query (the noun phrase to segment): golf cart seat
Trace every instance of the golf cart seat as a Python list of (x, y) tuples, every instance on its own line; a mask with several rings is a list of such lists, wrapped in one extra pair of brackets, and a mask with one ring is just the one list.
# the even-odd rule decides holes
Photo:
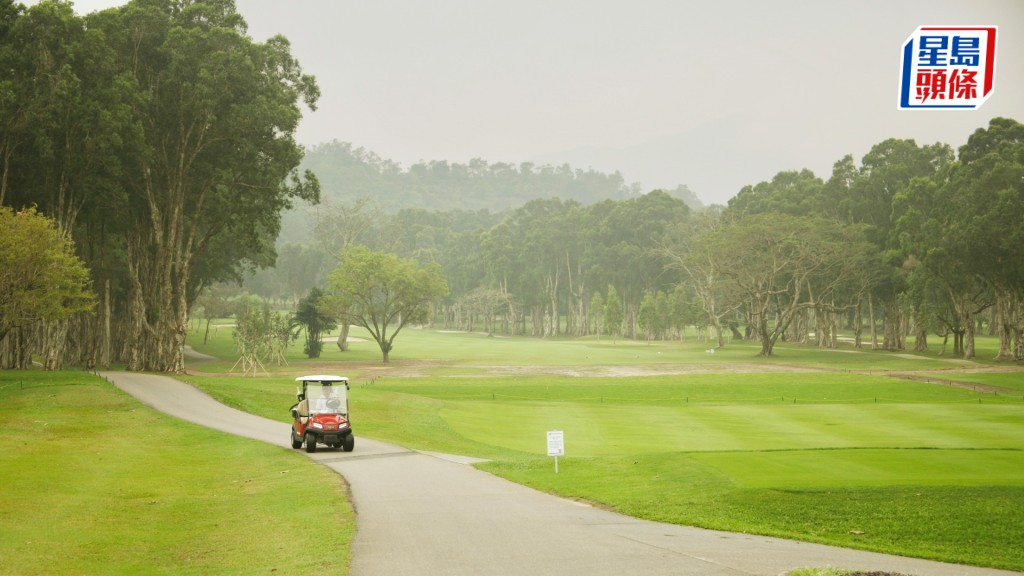
[(302, 399), (298, 404), (297, 409), (299, 417), (305, 422), (310, 417), (309, 410), (309, 404), (308, 399)]

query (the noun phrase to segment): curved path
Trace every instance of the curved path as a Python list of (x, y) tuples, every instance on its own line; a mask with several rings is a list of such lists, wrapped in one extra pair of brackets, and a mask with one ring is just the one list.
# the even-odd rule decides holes
[[(594, 576), (619, 574), (719, 576), (779, 575), (797, 567), (832, 566), (869, 571), (888, 571), (921, 576), (971, 576), (1016, 574), (1011, 572), (946, 564), (751, 535), (720, 532), (639, 520), (544, 494), (469, 467), (470, 459), (414, 451), (358, 437), (354, 453), (323, 451), (309, 456), (343, 475), (350, 485), (359, 525), (352, 549), (351, 576), (514, 575)], [(222, 405), (194, 387), (164, 376), (108, 372), (101, 375), (149, 406), (179, 418), (288, 449), (289, 425), (248, 414)]]

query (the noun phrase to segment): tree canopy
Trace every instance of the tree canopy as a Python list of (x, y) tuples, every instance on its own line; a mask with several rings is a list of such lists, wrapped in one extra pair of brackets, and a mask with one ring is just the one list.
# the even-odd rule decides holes
[(293, 139), (304, 106), (314, 110), (320, 93), (313, 77), (303, 74), (286, 39), (277, 35), (262, 43), (253, 41), (232, 0), (132, 0), (125, 5), (79, 18), (68, 3), (47, 0), (25, 10), (5, 0), (0, 6), (0, 66), (6, 71), (0, 87), (0, 168), (0, 202), (17, 207), (37, 203), (41, 212), (52, 215), (62, 230), (77, 235), (97, 280), (110, 281), (115, 317), (125, 319), (117, 330), (126, 345), (128, 369), (182, 372), (188, 310), (203, 287), (215, 281), (240, 277), (244, 270), (273, 264), (281, 212), (295, 199), (314, 202), (319, 198), (316, 177), (296, 172), (304, 151)]
[(330, 276), (328, 281), (333, 306), (344, 321), (367, 329), (380, 348), (383, 362), (388, 362), (395, 338), (406, 325), (426, 322), (430, 313), (430, 305), (448, 294), (448, 285), (438, 265), (419, 266), (415, 262), (389, 253), (375, 252), (363, 246), (357, 246), (349, 249), (341, 255), (338, 267)]
[[(63, 244), (59, 254), (76, 253), (88, 279), (71, 272), (67, 291), (92, 283), (104, 304), (91, 316), (85, 293), (47, 303), (60, 313), (4, 310), (0, 355), (37, 353), (51, 366), (119, 361), (134, 370), (181, 371), (189, 310), (206, 289), (217, 282), (248, 279), (250, 288), (293, 304), (323, 282), (338, 302), (337, 319), (371, 329), (386, 359), (400, 328), (430, 317), (449, 326), (540, 337), (602, 333), (634, 338), (681, 338), (689, 321), (721, 347), (731, 338), (759, 338), (764, 355), (781, 339), (834, 347), (841, 323), (853, 331), (855, 343), (893, 351), (905, 349), (911, 335), (917, 350), (927, 350), (929, 332), (954, 339), (953, 354), (971, 358), (977, 329), (999, 335), (999, 359), (1024, 360), (1024, 130), (1014, 119), (994, 118), (959, 147), (894, 138), (882, 140), (860, 159), (840, 158), (826, 179), (808, 170), (787, 170), (741, 189), (726, 207), (701, 207), (687, 188), (642, 192), (615, 173), (522, 163), (429, 161), (404, 167), (348, 143), (326, 142), (307, 155), (294, 139), (303, 108), (315, 109), (320, 90), (295, 59), (285, 37), (253, 41), (232, 0), (131, 0), (121, 7), (77, 17), (67, 1), (45, 0), (31, 7), (0, 0), (0, 203), (11, 219), (20, 214), (44, 215)], [(37, 273), (11, 261), (0, 273), (12, 287)], [(291, 234), (281, 244), (282, 213), (316, 238)], [(289, 208), (319, 202), (322, 181), (327, 204), (314, 217)], [(26, 247), (12, 243), (5, 258), (17, 258)]]
[[(43, 320), (64, 320), (76, 313), (92, 309), (95, 303), (95, 295), (91, 292), (88, 271), (82, 261), (75, 255), (73, 242), (58, 230), (54, 222), (30, 208), (16, 212), (8, 207), (0, 206), (0, 340), (4, 339), (11, 331), (28, 327)], [(26, 357), (11, 358), (11, 365), (22, 365)]]

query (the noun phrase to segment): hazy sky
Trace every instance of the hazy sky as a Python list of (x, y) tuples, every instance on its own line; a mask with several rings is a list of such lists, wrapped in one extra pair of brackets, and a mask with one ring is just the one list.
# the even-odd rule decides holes
[[(422, 160), (562, 163), (605, 171), (619, 169), (628, 182), (640, 182), (644, 191), (687, 183), (705, 203), (724, 203), (744, 185), (770, 179), (777, 171), (807, 168), (827, 179), (834, 162), (849, 153), (858, 161), (875, 144), (891, 136), (961, 146), (970, 133), (998, 115), (1024, 120), (1024, 0), (730, 0), (710, 2), (638, 0), (393, 1), (315, 0), (235, 0), (255, 40), (283, 33), (306, 71), (317, 77), (323, 94), (317, 112), (305, 116), (298, 137), (307, 146), (334, 139), (353, 143), (406, 165)], [(919, 25), (998, 25), (995, 93), (978, 111), (898, 111), (897, 102), (901, 46)], [(125, 3), (116, 0), (78, 0), (75, 8), (82, 13)]]

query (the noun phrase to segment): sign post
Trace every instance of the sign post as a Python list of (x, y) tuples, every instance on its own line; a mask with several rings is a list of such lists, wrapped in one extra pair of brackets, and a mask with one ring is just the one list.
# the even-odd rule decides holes
[(564, 456), (564, 431), (547, 431), (547, 455), (555, 457), (555, 473), (558, 473), (558, 456)]

